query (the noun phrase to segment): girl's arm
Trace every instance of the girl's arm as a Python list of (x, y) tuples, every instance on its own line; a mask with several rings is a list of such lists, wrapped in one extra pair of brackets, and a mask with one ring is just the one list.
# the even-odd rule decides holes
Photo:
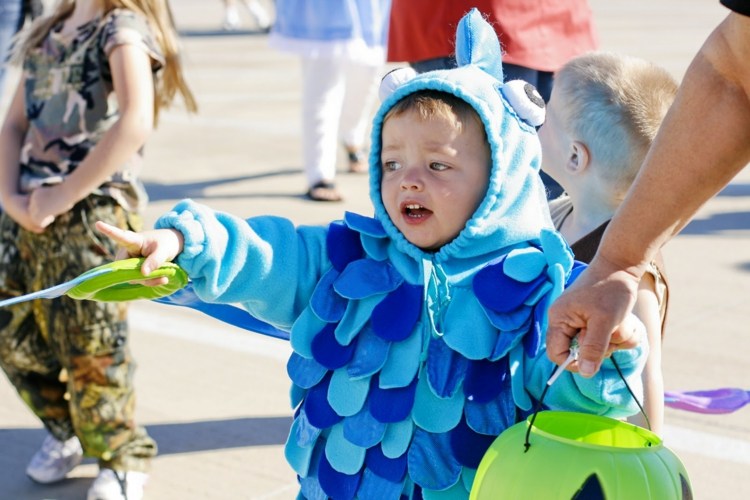
[[(646, 327), (649, 345), (649, 353), (642, 376), (644, 391), (644, 397), (643, 404), (651, 430), (657, 434), (662, 432), (664, 417), (664, 386), (661, 361), (661, 346), (662, 340), (661, 317), (656, 292), (655, 278), (647, 272), (643, 277), (640, 284), (636, 303), (633, 312), (643, 322)], [(631, 423), (644, 427), (648, 427), (642, 414), (639, 413), (628, 419)]]
[(140, 47), (130, 44), (122, 44), (113, 48), (109, 55), (109, 63), (111, 68), (114, 90), (117, 97), (119, 109), (119, 118), (87, 156), (61, 184), (36, 190), (31, 196), (30, 211), (34, 219), (39, 222), (70, 210), (74, 204), (88, 196), (123, 165), (144, 145), (153, 127), (154, 97), (154, 87), (151, 60), (150, 56)]
[(29, 215), (29, 196), (18, 192), (19, 177), (19, 168), (21, 149), (29, 124), (25, 114), (25, 101), (24, 96), (25, 78), (22, 78), (15, 92), (7, 112), (0, 134), (0, 204), (5, 212), (15, 221), (27, 230), (40, 234), (45, 226), (52, 221), (41, 220), (41, 224), (35, 223)]

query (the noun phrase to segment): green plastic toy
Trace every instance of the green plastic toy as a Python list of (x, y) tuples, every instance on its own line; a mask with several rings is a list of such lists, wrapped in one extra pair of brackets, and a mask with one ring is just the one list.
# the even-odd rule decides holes
[[(37, 299), (50, 299), (65, 295), (78, 300), (92, 300), (110, 302), (128, 301), (140, 299), (153, 299), (169, 295), (186, 286), (188, 282), (187, 273), (176, 264), (168, 262), (145, 277), (140, 271), (145, 258), (130, 258), (109, 263), (90, 270), (67, 282), (39, 291), (0, 301), (0, 307)], [(151, 286), (146, 286), (142, 283), (148, 279), (167, 277), (168, 281), (165, 285)]]
[(693, 498), (687, 472), (678, 457), (664, 445), (659, 437), (646, 429), (621, 421), (605, 417), (573, 412), (544, 411), (537, 413), (529, 438), (527, 452), (525, 436), (532, 417), (507, 429), (492, 444), (480, 463), (470, 495), (471, 500), (523, 499), (568, 500), (574, 499), (639, 500), (687, 500)]

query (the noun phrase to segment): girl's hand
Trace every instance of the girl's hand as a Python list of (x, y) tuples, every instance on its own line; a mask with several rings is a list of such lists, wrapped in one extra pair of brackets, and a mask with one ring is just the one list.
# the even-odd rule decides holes
[(54, 221), (54, 217), (50, 217), (44, 218), (40, 221), (36, 221), (31, 216), (29, 212), (29, 206), (30, 196), (23, 194), (17, 194), (6, 198), (3, 208), (4, 212), (14, 220), (18, 224), (26, 230), (33, 233), (38, 234), (43, 233), (45, 228)]
[[(129, 257), (146, 257), (141, 271), (144, 276), (149, 274), (166, 262), (174, 260), (183, 249), (184, 239), (180, 232), (172, 229), (165, 229), (146, 231), (137, 233), (132, 231), (121, 229), (101, 221), (97, 221), (96, 227), (100, 232), (118, 243), (123, 249), (117, 253), (118, 260)], [(157, 280), (144, 284), (153, 285), (165, 284)], [(166, 277), (161, 279), (166, 281)]]
[(73, 208), (74, 204), (67, 201), (64, 191), (62, 190), (63, 184), (59, 184), (54, 186), (38, 188), (31, 192), (28, 198), (28, 209), (29, 217), (38, 225), (44, 228), (53, 222), (56, 216), (63, 214), (69, 211)]

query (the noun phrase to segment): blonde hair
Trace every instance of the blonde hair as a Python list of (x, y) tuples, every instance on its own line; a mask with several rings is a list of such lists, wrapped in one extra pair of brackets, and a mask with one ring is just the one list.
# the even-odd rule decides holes
[[(188, 111), (197, 112), (196, 101), (184, 78), (179, 53), (179, 44), (172, 13), (167, 0), (104, 0), (104, 12), (107, 13), (117, 8), (122, 8), (142, 14), (149, 22), (165, 60), (160, 77), (155, 81), (154, 121), (157, 121), (160, 109), (169, 107), (178, 93), (182, 96)], [(75, 6), (75, 0), (59, 0), (55, 8), (50, 14), (37, 19), (26, 29), (20, 35), (13, 58), (14, 62), (20, 63), (29, 52), (40, 45), (53, 27), (72, 14)]]
[(390, 117), (400, 115), (408, 111), (415, 111), (423, 121), (435, 118), (444, 119), (450, 122), (460, 132), (463, 128), (463, 124), (470, 120), (474, 120), (479, 126), (485, 135), (486, 143), (486, 131), (480, 117), (471, 105), (465, 101), (451, 94), (439, 91), (423, 90), (408, 95), (396, 103), (385, 115), (383, 122), (387, 121)]
[(583, 142), (588, 148), (593, 161), (604, 168), (598, 172), (612, 186), (616, 195), (622, 197), (632, 183), (666, 113), (674, 99), (678, 85), (675, 79), (664, 69), (643, 59), (602, 52), (591, 52), (572, 59), (556, 73), (554, 85), (561, 122), (572, 139)]

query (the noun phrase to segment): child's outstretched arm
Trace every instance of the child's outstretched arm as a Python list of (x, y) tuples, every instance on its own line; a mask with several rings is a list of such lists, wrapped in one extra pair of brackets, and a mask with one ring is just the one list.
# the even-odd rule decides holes
[(281, 329), (288, 330), (307, 306), (322, 276), (333, 267), (327, 251), (328, 226), (295, 226), (291, 221), (279, 217), (265, 216), (244, 219), (222, 212), (218, 212), (190, 200), (183, 200), (156, 221), (157, 230), (138, 233), (123, 231), (101, 223), (96, 224), (98, 229), (125, 247), (121, 256), (147, 256), (142, 271), (147, 273), (166, 261), (174, 259), (189, 276), (195, 292), (204, 302), (240, 304), (254, 316)]
[[(124, 230), (101, 221), (97, 221), (96, 227), (100, 232), (117, 242), (123, 248), (118, 254), (118, 258), (146, 256), (141, 272), (146, 276), (166, 262), (174, 260), (184, 247), (184, 238), (181, 232), (171, 229), (160, 229), (141, 232), (137, 233), (132, 231)], [(161, 283), (148, 283), (152, 284), (163, 284)]]

